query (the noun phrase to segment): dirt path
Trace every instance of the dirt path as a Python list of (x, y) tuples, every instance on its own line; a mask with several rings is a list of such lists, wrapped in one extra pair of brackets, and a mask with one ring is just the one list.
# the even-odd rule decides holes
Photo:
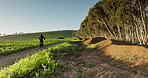
[(104, 52), (100, 51), (102, 50), (98, 50), (88, 51), (82, 50), (78, 56), (73, 55), (75, 54), (69, 54), (71, 55), (69, 56), (74, 58), (63, 57), (55, 58), (58, 62), (66, 66), (64, 67), (66, 68), (62, 69), (61, 75), (56, 77), (57, 78), (148, 78), (148, 73), (146, 70), (145, 72), (141, 70), (140, 69), (142, 68), (130, 67), (129, 68), (130, 64), (128, 63), (124, 63), (124, 62), (113, 59), (108, 56), (104, 55)]
[(4, 56), (0, 57), (0, 68), (7, 67), (10, 65), (14, 64), (15, 62), (16, 61), (20, 59), (35, 53), (41, 51), (50, 47), (55, 46), (60, 44), (62, 43), (56, 43), (58, 44), (47, 45), (42, 48), (39, 47), (35, 48), (22, 51), (16, 53), (6, 56)]

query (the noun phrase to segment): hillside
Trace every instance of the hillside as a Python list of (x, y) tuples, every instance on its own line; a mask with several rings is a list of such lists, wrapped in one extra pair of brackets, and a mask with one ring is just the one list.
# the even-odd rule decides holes
[(39, 35), (42, 33), (46, 38), (47, 39), (53, 39), (59, 37), (69, 38), (72, 37), (72, 34), (74, 30), (64, 30), (62, 31), (55, 31), (43, 32), (31, 33), (19, 35), (9, 35), (1, 37), (0, 38), (0, 42), (11, 41), (23, 41), (34, 40), (38, 40)]

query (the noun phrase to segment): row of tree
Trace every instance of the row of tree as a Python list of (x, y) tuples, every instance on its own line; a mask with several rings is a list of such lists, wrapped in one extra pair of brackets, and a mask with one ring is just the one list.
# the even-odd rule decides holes
[(91, 8), (90, 9), (88, 15), (81, 24), (80, 29), (74, 32), (74, 35), (77, 37), (85, 37), (83, 38), (96, 37), (103, 36), (110, 39), (121, 40), (123, 40), (135, 43), (146, 44), (148, 43), (148, 18), (146, 9), (148, 4), (148, 1), (146, 0), (102, 0), (97, 3)]

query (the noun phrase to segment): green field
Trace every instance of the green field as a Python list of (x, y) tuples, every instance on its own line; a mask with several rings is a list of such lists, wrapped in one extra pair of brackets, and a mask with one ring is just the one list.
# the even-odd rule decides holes
[(54, 47), (49, 48), (37, 53), (33, 54), (33, 55), (20, 60), (14, 64), (10, 66), (0, 70), (0, 78), (53, 78), (60, 73), (61, 69), (62, 66), (53, 59), (53, 54), (54, 56), (56, 52), (73, 52), (77, 51), (78, 47), (77, 45), (73, 44), (72, 44), (65, 42), (65, 43), (58, 45)]
[(54, 39), (58, 37), (71, 38), (72, 36), (73, 30), (64, 30), (62, 31), (55, 31), (45, 32), (31, 33), (19, 35), (9, 35), (1, 37), (0, 38), (0, 42), (8, 42), (21, 41), (27, 41), (34, 40), (38, 40), (39, 35), (42, 33), (45, 37), (47, 39)]
[[(66, 42), (62, 44), (57, 46), (46, 49), (40, 52), (34, 54), (25, 58), (23, 58), (16, 62), (12, 65), (8, 67), (2, 68), (0, 70), (0, 78), (42, 78), (53, 77), (59, 74), (61, 70), (62, 65), (61, 65), (54, 60), (53, 56), (56, 54), (53, 54), (59, 51), (62, 52), (68, 51), (69, 52), (73, 52), (77, 50), (77, 45), (71, 44)], [(0, 37), (0, 56), (3, 55), (8, 55), (12, 53), (19, 52), (19, 51), (31, 48), (37, 47), (39, 46), (39, 42), (38, 38), (40, 34), (41, 33), (32, 33), (30, 34), (16, 35), (12, 35)], [(58, 31), (46, 32), (42, 32), (46, 39), (44, 42), (45, 45), (53, 44), (58, 43), (65, 41), (71, 40), (73, 39), (72, 34), (73, 31), (71, 30), (67, 30), (65, 31)], [(58, 37), (63, 37), (66, 39), (55, 39)]]
[[(0, 56), (2, 55), (6, 55), (10, 54), (23, 50), (31, 48), (37, 47), (39, 46), (39, 42), (38, 38), (40, 34), (41, 33), (29, 33), (31, 34), (16, 35), (11, 35), (0, 37)], [(44, 32), (40, 32), (45, 36), (46, 40), (44, 42), (45, 45), (53, 44), (65, 41), (67, 41), (67, 40), (72, 38), (72, 32), (74, 31), (70, 30), (63, 30), (65, 31), (60, 31)], [(63, 37), (66, 39), (55, 39), (58, 37)]]
[[(39, 47), (39, 41), (35, 40), (31, 40), (29, 41), (25, 41), (11, 42), (6, 42), (0, 43), (0, 57), (2, 55), (6, 55), (14, 53), (20, 51), (31, 48)], [(46, 43), (44, 45), (54, 44), (57, 43), (65, 41), (64, 39), (47, 39), (43, 42)]]

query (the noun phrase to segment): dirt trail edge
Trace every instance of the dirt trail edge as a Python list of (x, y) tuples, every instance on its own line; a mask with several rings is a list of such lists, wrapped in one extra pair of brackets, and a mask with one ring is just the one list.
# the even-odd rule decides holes
[(0, 57), (0, 68), (8, 67), (9, 66), (15, 63), (15, 61), (21, 59), (22, 58), (26, 58), (24, 57), (29, 56), (37, 52), (39, 52), (50, 47), (51, 47), (64, 43), (62, 42), (60, 43), (58, 43), (49, 45), (45, 45), (45, 46), (41, 48), (39, 47), (31, 49), (21, 51), (7, 56)]

